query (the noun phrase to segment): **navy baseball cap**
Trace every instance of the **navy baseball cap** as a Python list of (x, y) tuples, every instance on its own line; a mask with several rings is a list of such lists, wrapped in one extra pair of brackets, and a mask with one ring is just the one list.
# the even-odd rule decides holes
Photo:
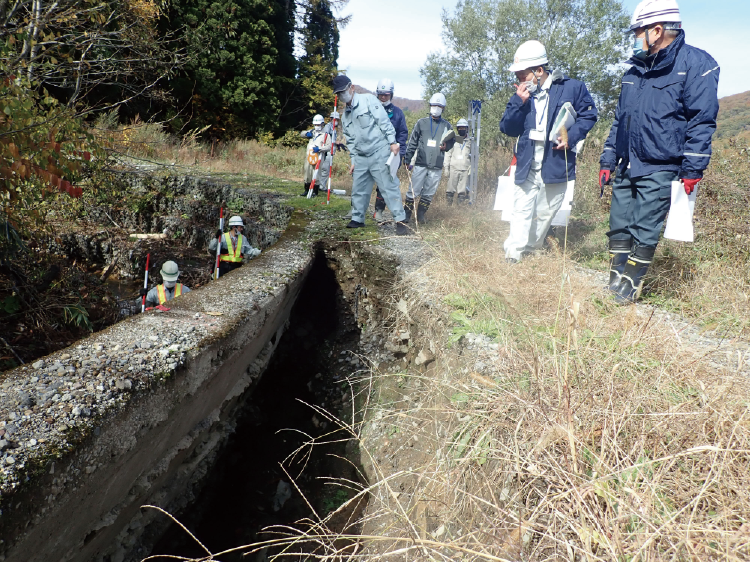
[(334, 77), (332, 82), (334, 94), (340, 92), (344, 90), (350, 86), (352, 82), (346, 75), (338, 75)]

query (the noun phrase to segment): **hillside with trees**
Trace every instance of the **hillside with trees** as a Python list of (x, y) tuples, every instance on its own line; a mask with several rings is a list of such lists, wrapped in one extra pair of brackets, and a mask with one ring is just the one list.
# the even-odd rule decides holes
[(717, 138), (726, 139), (736, 137), (750, 138), (750, 91), (742, 93), (724, 97), (719, 100), (720, 108), (717, 121)]

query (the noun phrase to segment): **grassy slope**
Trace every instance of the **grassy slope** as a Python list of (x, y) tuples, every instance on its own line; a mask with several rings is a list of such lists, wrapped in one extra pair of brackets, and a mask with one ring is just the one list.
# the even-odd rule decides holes
[(726, 139), (739, 136), (745, 139), (750, 139), (750, 91), (721, 98), (720, 101), (720, 110), (718, 118), (717, 138)]

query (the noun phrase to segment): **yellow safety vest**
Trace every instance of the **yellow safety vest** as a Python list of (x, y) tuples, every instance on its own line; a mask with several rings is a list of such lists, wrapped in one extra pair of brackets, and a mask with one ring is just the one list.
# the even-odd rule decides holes
[(228, 232), (224, 234), (228, 254), (220, 254), (220, 261), (233, 262), (237, 263), (242, 261), (242, 255), (241, 251), (243, 243), (243, 239), (242, 234), (238, 234), (237, 247), (233, 249), (230, 233)]
[[(159, 302), (159, 305), (164, 305), (167, 301), (166, 291), (163, 284), (157, 285), (157, 290)], [(182, 289), (183, 285), (181, 283), (177, 283), (175, 287), (174, 295), (173, 299), (182, 295)]]

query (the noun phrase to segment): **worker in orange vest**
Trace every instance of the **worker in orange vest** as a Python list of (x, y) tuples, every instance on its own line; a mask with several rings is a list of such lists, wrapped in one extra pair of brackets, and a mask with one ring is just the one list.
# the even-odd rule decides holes
[(167, 302), (186, 293), (190, 292), (189, 288), (181, 283), (176, 283), (180, 272), (177, 263), (171, 260), (164, 262), (160, 272), (163, 283), (156, 286), (146, 293), (146, 289), (141, 288), (141, 296), (146, 295), (146, 307), (154, 307), (158, 305), (163, 305)]
[(251, 259), (259, 255), (261, 251), (251, 246), (248, 240), (242, 233), (244, 226), (242, 218), (235, 215), (230, 218), (228, 224), (230, 228), (229, 232), (223, 233), (218, 229), (216, 236), (210, 243), (208, 249), (210, 254), (215, 255), (217, 246), (220, 240), (221, 246), (219, 271), (220, 277), (243, 265), (243, 258)]

